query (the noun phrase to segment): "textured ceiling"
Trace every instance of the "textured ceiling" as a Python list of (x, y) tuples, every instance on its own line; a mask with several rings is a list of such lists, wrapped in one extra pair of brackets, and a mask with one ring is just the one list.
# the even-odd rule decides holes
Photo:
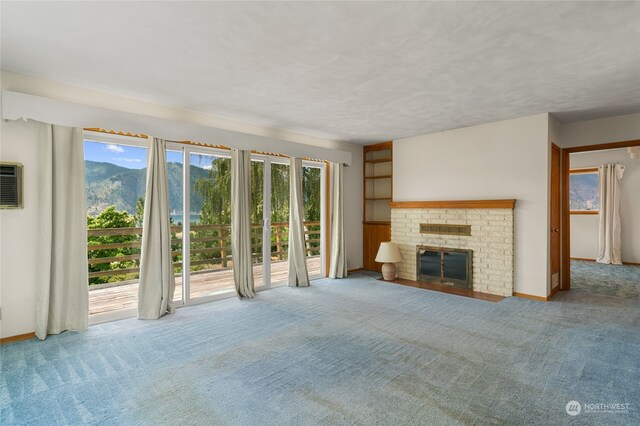
[(355, 3), (91, 2), (59, 2), (1, 2), (1, 69), (140, 99), (335, 139), (363, 142), (386, 140), (550, 111), (566, 122), (640, 111), (640, 3), (605, 2), (601, 3), (539, 2)]

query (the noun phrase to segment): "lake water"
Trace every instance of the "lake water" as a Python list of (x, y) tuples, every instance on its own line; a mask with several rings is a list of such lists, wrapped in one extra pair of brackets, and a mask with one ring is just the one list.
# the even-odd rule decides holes
[[(182, 223), (183, 219), (183, 215), (181, 214), (177, 214), (175, 215), (170, 215), (170, 217), (173, 221), (174, 224)], [(191, 214), (190, 217), (190, 222), (193, 223), (199, 222), (200, 220), (201, 215), (199, 214)]]

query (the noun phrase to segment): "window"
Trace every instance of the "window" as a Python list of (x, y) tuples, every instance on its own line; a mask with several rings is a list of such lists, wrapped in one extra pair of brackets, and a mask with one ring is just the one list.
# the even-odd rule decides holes
[(599, 210), (599, 177), (597, 168), (589, 168), (587, 169), (578, 169), (570, 170), (570, 208), (571, 214), (598, 214)]
[(234, 288), (233, 271), (233, 262), (231, 250), (231, 159), (227, 153), (209, 149), (190, 149), (188, 155), (190, 175), (189, 194), (190, 194), (189, 243), (188, 261), (190, 266), (188, 298), (202, 300), (222, 294), (231, 294)]
[(87, 193), (88, 272), (89, 280), (89, 315), (100, 315), (112, 312), (137, 308), (137, 282), (139, 275), (142, 218), (144, 206), (147, 156), (146, 139), (86, 132), (84, 144), (85, 164), (85, 174)]
[[(137, 135), (108, 134), (96, 131), (85, 131), (85, 168), (87, 195), (89, 298), (90, 322), (94, 323), (130, 316), (136, 312), (145, 196), (148, 139)], [(171, 242), (176, 288), (174, 295), (174, 306), (185, 306), (234, 294), (231, 245), (231, 161), (228, 150), (168, 142), (166, 154), (170, 212)], [(264, 289), (286, 283), (288, 272), (289, 170), (288, 159), (264, 154), (253, 154), (251, 165), (252, 200), (251, 209), (254, 282), (257, 288)], [(304, 161), (303, 166), (304, 221), (308, 270), (311, 279), (323, 277), (323, 255), (326, 244), (322, 226), (326, 219), (326, 170), (317, 162)]]

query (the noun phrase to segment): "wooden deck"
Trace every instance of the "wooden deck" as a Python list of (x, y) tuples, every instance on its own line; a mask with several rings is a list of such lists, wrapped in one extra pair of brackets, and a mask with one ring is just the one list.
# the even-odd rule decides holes
[[(89, 315), (108, 313), (119, 310), (137, 307), (138, 289), (138, 281), (129, 284), (105, 288), (101, 288), (89, 291)], [(190, 294), (192, 299), (214, 295), (222, 291), (234, 289), (232, 268), (221, 269), (221, 270), (192, 273), (190, 277)], [(286, 281), (288, 273), (288, 261), (280, 261), (271, 263), (271, 284), (275, 285)], [(310, 278), (317, 278), (321, 276), (321, 256), (307, 257), (307, 265)], [(262, 263), (253, 266), (254, 282), (256, 287), (263, 284), (263, 274)], [(182, 300), (182, 277), (178, 276), (176, 280), (176, 288), (174, 300)]]

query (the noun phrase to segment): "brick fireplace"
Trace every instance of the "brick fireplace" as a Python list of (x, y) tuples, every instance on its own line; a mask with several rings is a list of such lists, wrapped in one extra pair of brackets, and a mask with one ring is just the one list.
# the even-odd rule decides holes
[[(399, 278), (416, 281), (417, 248), (421, 246), (442, 247), (471, 250), (473, 254), (472, 271), (472, 287), (474, 291), (503, 296), (512, 296), (514, 281), (514, 214), (515, 200), (467, 200), (461, 201), (393, 202), (391, 206), (391, 240), (398, 244), (403, 260), (397, 264)], [(432, 233), (433, 224), (452, 225), (439, 227), (445, 229), (440, 233)], [(471, 232), (447, 234), (447, 227), (454, 231), (463, 227)]]

